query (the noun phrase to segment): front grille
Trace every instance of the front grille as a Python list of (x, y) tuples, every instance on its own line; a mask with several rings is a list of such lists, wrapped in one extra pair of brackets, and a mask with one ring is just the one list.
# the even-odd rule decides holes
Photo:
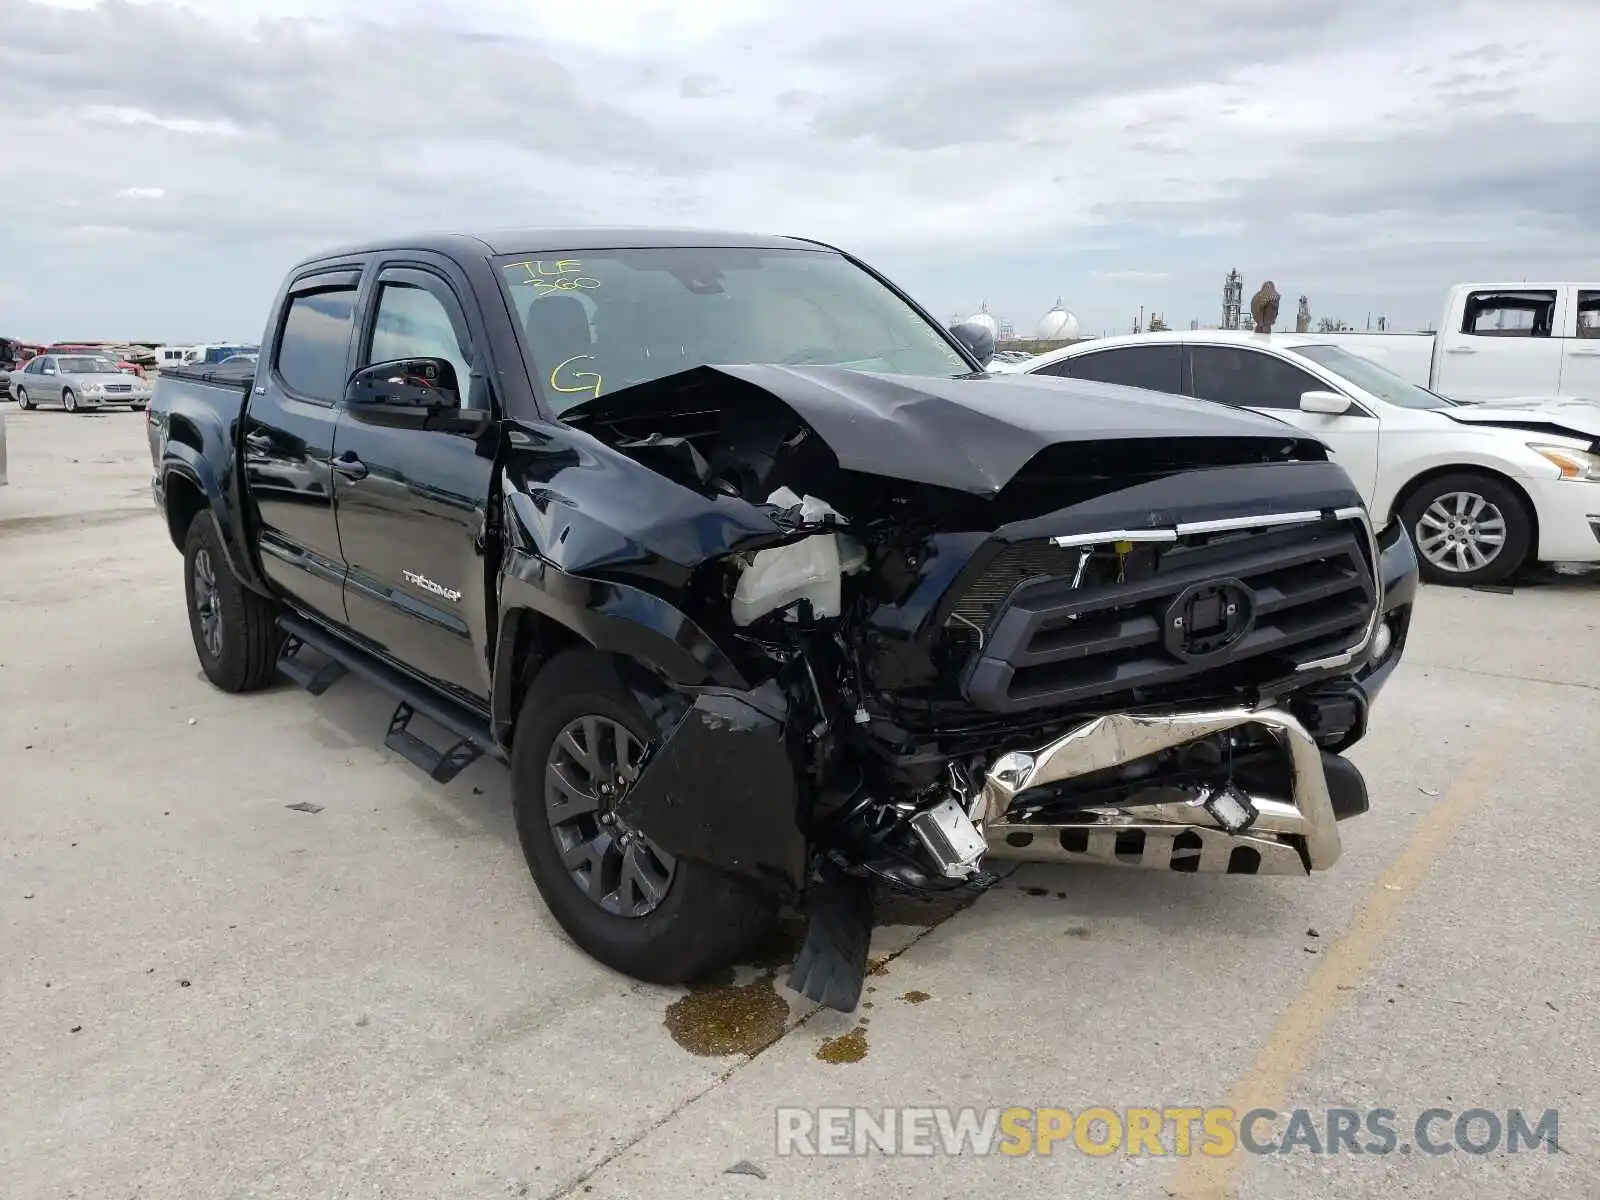
[(1364, 526), (1355, 520), (1195, 535), (1128, 557), (1129, 568), (1083, 570), (1081, 548), (1058, 548), (1046, 541), (1015, 544), (997, 554), (964, 589), (951, 611), (953, 622), (983, 630), (983, 641), (963, 679), (963, 693), (973, 706), (998, 713), (1093, 702), (1160, 702), (1163, 698), (1263, 684), (1293, 674), (1298, 665), (1342, 652), (1360, 640), (1379, 597)]
[(104, 391), (109, 394), (124, 394), (131, 393), (132, 389), (132, 384), (105, 384)]

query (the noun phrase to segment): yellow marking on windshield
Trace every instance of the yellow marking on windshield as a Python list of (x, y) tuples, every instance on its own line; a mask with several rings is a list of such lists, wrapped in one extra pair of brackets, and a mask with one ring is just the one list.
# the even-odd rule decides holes
[(526, 278), (512, 280), (513, 286), (532, 286), (535, 290), (535, 298), (558, 293), (579, 290), (592, 290), (601, 287), (601, 281), (583, 274), (582, 260), (562, 259), (558, 260), (530, 260), (509, 264), (508, 269), (520, 269), (526, 272)]
[(564, 386), (558, 382), (558, 376), (569, 364), (582, 360), (594, 361), (592, 355), (583, 354), (573, 356), (559, 364), (550, 372), (549, 385), (554, 391), (566, 394), (579, 394), (587, 392), (591, 398), (598, 398), (603, 382), (602, 376), (595, 372), (573, 370), (571, 374), (572, 380), (593, 379), (593, 384), (584, 383), (573, 386)]

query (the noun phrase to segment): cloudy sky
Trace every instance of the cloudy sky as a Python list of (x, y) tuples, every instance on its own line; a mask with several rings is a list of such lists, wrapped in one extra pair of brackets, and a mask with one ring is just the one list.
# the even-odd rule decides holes
[(1223, 273), (1240, 268), (1250, 290), (1271, 276), (1287, 299), (1308, 292), (1314, 312), (1364, 324), (1369, 310), (1411, 329), (1431, 321), (1447, 284), (1472, 278), (1600, 277), (1600, 0), (989, 0), (810, 0), (613, 0), (591, 5), (505, 0), (195, 0), (185, 3), (0, 1), (0, 333), (27, 338), (256, 339), (280, 273), (296, 256), (330, 242), (398, 230), (603, 222), (731, 227), (821, 237), (865, 254), (943, 317), (979, 304), (1028, 327), (1060, 294), (1089, 331), (1122, 329), (1142, 304), (1177, 326), (1217, 320)]

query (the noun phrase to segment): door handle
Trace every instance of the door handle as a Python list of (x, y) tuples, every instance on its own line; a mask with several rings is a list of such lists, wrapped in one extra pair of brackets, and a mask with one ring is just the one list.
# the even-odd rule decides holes
[(264, 433), (256, 432), (247, 433), (245, 440), (247, 445), (250, 449), (262, 454), (270, 453), (273, 448), (273, 439)]
[(368, 468), (353, 451), (346, 451), (344, 454), (332, 460), (331, 465), (332, 469), (341, 475), (352, 480), (359, 480), (365, 478), (368, 474)]
[(1474, 354), (1477, 352), (1475, 348), (1468, 346), (1451, 346), (1446, 349), (1446, 353), (1457, 354)]
[(1600, 356), (1600, 348), (1572, 349), (1568, 351), (1569, 355), (1574, 356)]

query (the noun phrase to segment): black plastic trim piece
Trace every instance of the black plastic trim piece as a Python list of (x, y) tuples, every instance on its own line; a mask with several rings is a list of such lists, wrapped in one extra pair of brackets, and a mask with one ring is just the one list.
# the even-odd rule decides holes
[[(463, 762), (441, 778), (439, 773), (466, 752), (459, 745), (467, 742), (480, 753), (505, 763), (510, 753), (495, 742), (487, 718), (474, 713), (418, 683), (404, 673), (310, 621), (295, 614), (283, 614), (277, 624), (293, 638), (336, 661), (396, 699), (407, 712), (404, 721), (398, 708), (385, 743), (439, 781), (444, 783), (467, 764)], [(420, 714), (455, 735), (461, 741), (443, 752), (435, 751), (404, 729), (411, 716)], [(432, 758), (413, 758), (411, 742), (415, 742), (428, 751)]]

